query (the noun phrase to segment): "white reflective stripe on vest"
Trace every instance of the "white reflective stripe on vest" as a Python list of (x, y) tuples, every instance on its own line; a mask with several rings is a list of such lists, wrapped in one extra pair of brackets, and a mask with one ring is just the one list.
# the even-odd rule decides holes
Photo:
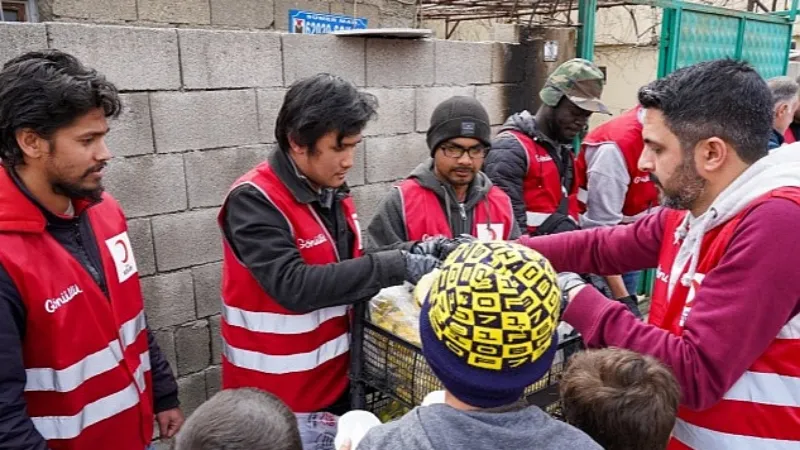
[[(26, 380), (25, 391), (46, 391), (69, 392), (77, 388), (85, 381), (115, 368), (123, 358), (123, 349), (118, 340), (110, 341), (107, 347), (86, 357), (79, 361), (63, 369), (41, 368), (32, 368), (26, 369)], [(145, 330), (144, 312), (141, 312), (137, 317), (123, 324), (119, 331), (120, 338), (127, 342), (125, 346), (135, 341), (139, 334)], [(149, 356), (147, 362), (149, 369)]]
[(578, 201), (585, 204), (588, 200), (588, 192), (586, 189), (580, 188), (578, 190), (577, 197)]
[(551, 214), (545, 213), (539, 213), (527, 211), (526, 214), (526, 220), (527, 226), (537, 227), (541, 225), (549, 218)]
[(253, 312), (230, 306), (223, 301), (222, 315), (228, 325), (239, 327), (254, 332), (280, 334), (297, 334), (306, 333), (316, 330), (323, 323), (334, 318), (345, 316), (349, 310), (347, 306), (330, 307), (299, 315), (291, 315), (263, 312)]
[(724, 395), (723, 399), (758, 403), (762, 404), (800, 408), (800, 378), (769, 373), (746, 371), (743, 375)]
[(139, 402), (139, 392), (134, 382), (125, 388), (115, 393), (100, 399), (85, 406), (78, 414), (71, 416), (30, 417), (37, 431), (47, 440), (64, 439), (71, 439), (76, 437), (85, 429), (92, 425), (116, 415), (132, 407), (136, 406)]
[(312, 370), (328, 361), (348, 352), (350, 336), (348, 332), (338, 337), (325, 343), (311, 352), (286, 355), (270, 355), (248, 350), (240, 349), (232, 346), (227, 342), (223, 340), (223, 352), (229, 362), (235, 366), (268, 374), (284, 374)]
[(126, 348), (134, 342), (142, 331), (144, 331), (146, 327), (145, 314), (143, 309), (137, 316), (123, 324), (119, 329), (119, 333), (123, 348)]
[(140, 392), (144, 392), (146, 389), (146, 384), (145, 373), (151, 370), (151, 366), (149, 352), (150, 351), (146, 351), (140, 354), (140, 364), (134, 372), (134, 379), (138, 387)]
[(800, 443), (793, 441), (780, 440), (732, 434), (719, 432), (690, 424), (678, 418), (675, 426), (673, 430), (673, 436), (686, 445), (694, 449), (699, 450), (723, 449), (728, 450), (798, 450)]
[(778, 339), (800, 339), (800, 314), (795, 316), (782, 328), (777, 336)]

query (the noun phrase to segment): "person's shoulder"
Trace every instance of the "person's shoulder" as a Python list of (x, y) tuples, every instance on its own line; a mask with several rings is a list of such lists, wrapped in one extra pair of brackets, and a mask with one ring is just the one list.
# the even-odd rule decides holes
[(532, 416), (533, 420), (537, 422), (538, 433), (540, 433), (540, 442), (547, 443), (543, 448), (565, 450), (602, 450), (601, 446), (585, 433), (579, 429), (562, 421), (556, 419), (546, 413), (536, 406), (526, 407), (526, 412)]
[(420, 428), (419, 409), (422, 407), (417, 407), (400, 418), (373, 428), (369, 430), (361, 441), (358, 447), (359, 450), (414, 450), (416, 447), (409, 447)]
[(800, 223), (800, 203), (785, 197), (775, 196), (760, 202), (746, 211), (739, 225), (740, 230), (754, 230), (772, 239), (776, 236), (785, 237), (790, 237), (796, 239), (794, 231), (798, 223)]

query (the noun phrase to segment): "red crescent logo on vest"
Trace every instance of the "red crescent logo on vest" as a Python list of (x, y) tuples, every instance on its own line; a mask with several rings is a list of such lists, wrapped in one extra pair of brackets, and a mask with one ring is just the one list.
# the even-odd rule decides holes
[(120, 260), (121, 263), (127, 263), (129, 258), (129, 254), (128, 249), (125, 243), (122, 239), (120, 239), (115, 242), (115, 247), (119, 247), (118, 246), (122, 248), (123, 256)]

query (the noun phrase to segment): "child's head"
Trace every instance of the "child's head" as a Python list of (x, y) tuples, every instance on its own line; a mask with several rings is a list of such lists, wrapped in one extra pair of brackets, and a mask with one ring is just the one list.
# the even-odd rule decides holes
[(560, 383), (560, 389), (566, 421), (589, 435), (607, 450), (665, 449), (674, 426), (680, 397), (678, 384), (669, 369), (653, 358), (623, 349), (609, 348), (582, 352), (574, 355), (566, 370)]
[(536, 382), (550, 369), (558, 344), (556, 331), (559, 320), (561, 294), (553, 268), (543, 256), (527, 247), (503, 242), (476, 242), (459, 246), (445, 261), (431, 288), (420, 315), (420, 332), (423, 353), (432, 370), (452, 396), (469, 406), (487, 409), (513, 404), (521, 398), (526, 387)]
[(199, 407), (188, 419), (175, 439), (174, 450), (302, 450), (296, 417), (286, 405), (273, 395), (254, 389), (245, 388), (220, 391)]

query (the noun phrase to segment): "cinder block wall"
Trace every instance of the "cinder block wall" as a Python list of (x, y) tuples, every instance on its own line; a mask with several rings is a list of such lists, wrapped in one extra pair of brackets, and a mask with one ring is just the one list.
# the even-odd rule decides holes
[(413, 27), (416, 10), (416, 2), (404, 0), (360, 0), (355, 2), (348, 0), (37, 0), (40, 21), (63, 21), (72, 22), (81, 21), (95, 23), (214, 28), (236, 28), (288, 30), (288, 13), (291, 8), (322, 13), (333, 13), (367, 18), (369, 28)]
[(49, 47), (71, 52), (112, 79), (124, 93), (125, 112), (113, 124), (107, 143), (115, 156), (105, 177), (107, 188), (125, 207), (145, 296), (148, 320), (179, 379), (184, 412), (189, 413), (220, 387), (219, 294), (221, 239), (215, 218), (226, 191), (234, 180), (264, 158), (275, 147), (274, 124), (286, 88), (295, 80), (323, 71), (341, 75), (376, 95), (380, 102), (379, 119), (369, 124), (349, 182), (365, 227), (378, 201), (396, 181), (403, 178), (429, 154), (424, 139), (432, 109), (441, 101), (453, 95), (475, 96), (486, 106), (495, 127), (505, 121), (512, 98), (526, 82), (520, 45), (514, 44), (351, 38), (255, 32), (48, 23), (44, 24), (0, 24), (0, 58), (2, 62), (22, 52)]

